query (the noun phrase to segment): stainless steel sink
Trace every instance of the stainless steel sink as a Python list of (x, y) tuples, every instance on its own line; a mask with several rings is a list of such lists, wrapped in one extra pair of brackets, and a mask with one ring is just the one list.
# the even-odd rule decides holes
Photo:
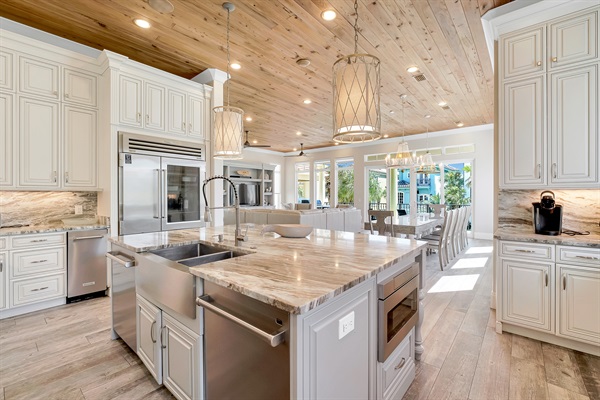
[(186, 266), (190, 267), (223, 260), (244, 255), (247, 253), (227, 250), (219, 247), (202, 244), (192, 244), (190, 245), (186, 245), (150, 251), (151, 253)]

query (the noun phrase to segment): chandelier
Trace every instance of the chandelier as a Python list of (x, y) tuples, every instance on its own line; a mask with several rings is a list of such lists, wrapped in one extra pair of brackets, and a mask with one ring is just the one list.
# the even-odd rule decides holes
[(415, 172), (425, 174), (432, 174), (437, 172), (436, 166), (429, 151), (428, 142), (428, 121), (431, 116), (426, 114), (425, 116), (427, 123), (426, 149), (426, 153), (419, 157), (418, 158), (416, 164), (416, 168)]
[(401, 169), (402, 172), (406, 169), (410, 169), (414, 164), (414, 162), (409, 149), (408, 143), (404, 141), (405, 123), (405, 119), (404, 102), (407, 96), (406, 94), (402, 94), (400, 97), (402, 101), (402, 139), (398, 146), (397, 151), (394, 157), (392, 157), (388, 154), (385, 160), (387, 168), (394, 168)]
[(358, 54), (358, 1), (354, 0), (355, 15), (354, 30), (354, 53), (340, 58), (333, 64), (333, 121), (334, 125), (333, 134), (333, 141), (342, 143), (365, 142), (381, 139), (380, 90), (380, 61), (377, 57), (367, 54)]
[(230, 28), (230, 13), (235, 10), (235, 5), (226, 1), (222, 6), (227, 10), (227, 64), (226, 101), (227, 106), (218, 106), (213, 108), (214, 118), (214, 129), (215, 133), (214, 142), (214, 153), (212, 157), (222, 159), (240, 159), (244, 156), (242, 154), (243, 146), (243, 119), (244, 111), (239, 108), (229, 106), (229, 89), (231, 78), (229, 73), (230, 61), (230, 42), (229, 38)]

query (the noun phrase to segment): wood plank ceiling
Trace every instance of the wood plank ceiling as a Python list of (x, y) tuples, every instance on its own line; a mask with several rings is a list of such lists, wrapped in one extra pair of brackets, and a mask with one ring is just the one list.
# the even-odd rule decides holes
[[(354, 10), (352, 0), (233, 0), (236, 9), (231, 15), (231, 59), (243, 67), (231, 73), (230, 104), (243, 109), (253, 120), (244, 126), (259, 144), (270, 144), (275, 151), (290, 151), (302, 141), (306, 148), (332, 146), (332, 65), (340, 57), (354, 51)], [(400, 95), (406, 93), (404, 130), (406, 135), (425, 132), (427, 126), (424, 114), (432, 114), (428, 127), (431, 131), (455, 128), (458, 121), (469, 127), (493, 122), (493, 72), (480, 20), (485, 12), (511, 0), (359, 0), (359, 50), (379, 57), (381, 61), (381, 97), (382, 131), (390, 137), (400, 137), (403, 130)], [(0, 15), (7, 18), (101, 50), (107, 49), (135, 60), (189, 79), (208, 68), (226, 69), (226, 12), (222, 7), (223, 0), (170, 0), (174, 7), (174, 12), (163, 14), (155, 10), (145, 0), (3, 0)], [(133, 18), (146, 18), (153, 26), (144, 31), (132, 23)], [(338, 17), (332, 21), (323, 21), (320, 13), (327, 9), (336, 10)], [(417, 81), (406, 68), (415, 65), (427, 80)], [(305, 68), (298, 66), (296, 60), (306, 58), (312, 62)], [(449, 108), (444, 109), (437, 104), (446, 101)], [(304, 99), (309, 99), (313, 102), (305, 106)]]

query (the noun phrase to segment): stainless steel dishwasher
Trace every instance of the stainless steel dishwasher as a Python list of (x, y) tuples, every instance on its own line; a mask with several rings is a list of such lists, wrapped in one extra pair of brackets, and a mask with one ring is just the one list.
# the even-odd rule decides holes
[(67, 302), (71, 302), (94, 296), (105, 296), (107, 287), (107, 271), (105, 257), (107, 242), (107, 229), (99, 229), (95, 230), (69, 231), (67, 234)]
[(135, 254), (127, 250), (112, 244), (112, 251), (105, 254), (111, 261), (111, 276), (112, 280), (111, 295), (112, 327), (112, 339), (119, 337), (135, 352), (137, 352), (136, 323), (136, 290), (135, 271), (136, 261)]
[(205, 330), (204, 334), (205, 354), (206, 400), (243, 399), (247, 400), (286, 399), (290, 397), (290, 372), (289, 341), (289, 317), (286, 312), (218, 285), (204, 281), (204, 295), (197, 298), (197, 304), (204, 308)]

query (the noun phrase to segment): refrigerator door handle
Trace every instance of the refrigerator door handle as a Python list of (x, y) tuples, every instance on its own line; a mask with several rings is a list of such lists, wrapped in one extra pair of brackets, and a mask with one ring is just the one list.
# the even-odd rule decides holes
[(155, 211), (153, 217), (155, 219), (159, 219), (160, 217), (160, 210), (161, 192), (160, 187), (161, 189), (160, 180), (160, 169), (156, 169), (154, 170), (157, 174), (157, 187), (158, 189), (156, 193), (157, 195), (157, 199), (155, 204), (156, 206)]
[[(165, 220), (167, 215), (167, 203), (168, 205), (167, 196), (168, 191), (167, 188), (167, 171), (166, 169), (162, 169), (162, 174), (161, 187), (159, 191), (160, 195), (160, 200), (163, 204), (159, 203), (159, 204), (162, 210), (162, 219)], [(163, 228), (164, 230), (164, 226), (163, 224)]]

